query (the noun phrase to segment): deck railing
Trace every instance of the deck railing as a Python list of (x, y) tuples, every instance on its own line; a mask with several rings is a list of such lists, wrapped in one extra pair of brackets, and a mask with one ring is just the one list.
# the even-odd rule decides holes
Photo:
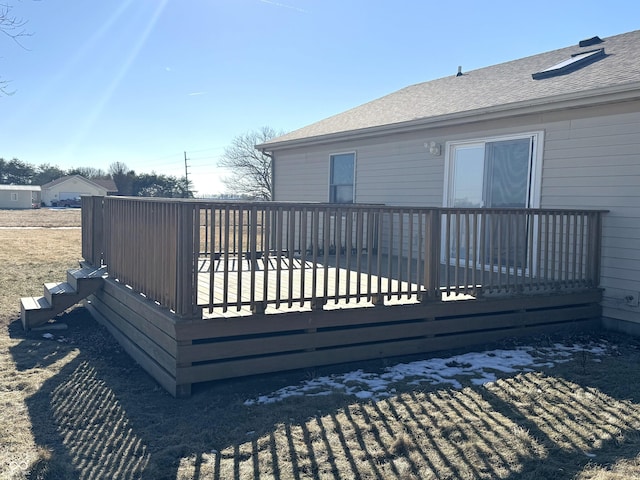
[(183, 317), (192, 317), (199, 313), (196, 296), (197, 274), (195, 267), (198, 249), (198, 222), (195, 217), (195, 208), (192, 203), (163, 199), (143, 199), (119, 197), (83, 197), (83, 257), (95, 265), (106, 265), (109, 276)]
[[(382, 206), (268, 202), (249, 203), (138, 199), (114, 197), (95, 197), (83, 199), (83, 255), (88, 262), (106, 264), (109, 275), (184, 317), (196, 316), (201, 308), (226, 310), (247, 308), (262, 313), (267, 307), (284, 308), (296, 305), (320, 308), (330, 302), (371, 302), (377, 305), (391, 299), (412, 299), (426, 301), (450, 295), (510, 294), (596, 287), (599, 282), (602, 211), (530, 209), (418, 208)], [(198, 282), (208, 285), (198, 293)]]

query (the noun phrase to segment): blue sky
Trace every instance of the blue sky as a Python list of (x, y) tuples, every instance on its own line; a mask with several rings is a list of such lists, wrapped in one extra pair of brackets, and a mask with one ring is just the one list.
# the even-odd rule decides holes
[(594, 35), (609, 36), (640, 28), (640, 1), (518, 1), (288, 0), (30, 0), (8, 0), (16, 15), (28, 21), (26, 28), (32, 35), (21, 40), (24, 49), (6, 38), (0, 38), (0, 74), (15, 94), (0, 98), (0, 158), (16, 158), (34, 164), (48, 163), (62, 167), (87, 166), (106, 169), (117, 160), (138, 172), (154, 172), (183, 176), (185, 150), (189, 159), (190, 174), (200, 195), (223, 191), (216, 162), (233, 137), (265, 125), (288, 132), (413, 84), (455, 74), (459, 64), (466, 71), (570, 45)]

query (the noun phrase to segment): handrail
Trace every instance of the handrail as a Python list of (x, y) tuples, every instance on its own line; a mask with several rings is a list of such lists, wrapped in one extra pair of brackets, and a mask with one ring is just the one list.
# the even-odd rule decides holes
[[(602, 211), (553, 209), (501, 209), (439, 208), (282, 202), (216, 202), (188, 199), (143, 199), (127, 197), (91, 197), (83, 199), (83, 257), (94, 264), (106, 264), (109, 275), (186, 318), (198, 315), (200, 308), (227, 310), (249, 308), (257, 314), (269, 307), (279, 309), (295, 306), (321, 308), (329, 303), (366, 302), (377, 304), (403, 299), (428, 301), (446, 296), (536, 293), (575, 288), (593, 288), (599, 284)], [(198, 297), (198, 281), (206, 280), (209, 288)]]

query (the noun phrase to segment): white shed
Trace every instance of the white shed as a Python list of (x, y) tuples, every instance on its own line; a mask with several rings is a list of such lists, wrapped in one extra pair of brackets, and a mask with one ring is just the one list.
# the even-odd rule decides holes
[(41, 187), (36, 185), (0, 185), (0, 209), (24, 209), (37, 208), (40, 206), (41, 198)]

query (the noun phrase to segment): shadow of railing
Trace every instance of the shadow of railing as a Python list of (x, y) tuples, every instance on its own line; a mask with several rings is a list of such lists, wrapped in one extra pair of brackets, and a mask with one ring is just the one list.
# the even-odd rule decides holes
[[(10, 350), (19, 374), (44, 370), (49, 376), (26, 401), (36, 444), (52, 451), (50, 460), (36, 464), (30, 478), (97, 479), (101, 478), (208, 479), (240, 479), (367, 478), (376, 480), (421, 478), (520, 478), (534, 473), (540, 478), (573, 478), (596, 458), (599, 464), (634, 458), (640, 448), (640, 406), (637, 401), (609, 395), (607, 380), (597, 375), (579, 374), (564, 376), (530, 372), (502, 378), (485, 386), (472, 386), (459, 390), (440, 388), (429, 391), (420, 386), (378, 401), (358, 401), (346, 396), (293, 398), (280, 404), (246, 406), (243, 401), (269, 389), (297, 383), (305, 377), (305, 371), (218, 382), (198, 386), (191, 398), (175, 400), (133, 363), (106, 331), (95, 323), (81, 307), (60, 318), (70, 326), (60, 333), (66, 342), (44, 341), (39, 333), (24, 334), (15, 321), (8, 333), (20, 341)], [(640, 372), (628, 372), (627, 381), (639, 383)], [(348, 370), (353, 366), (345, 365), (331, 368)]]

